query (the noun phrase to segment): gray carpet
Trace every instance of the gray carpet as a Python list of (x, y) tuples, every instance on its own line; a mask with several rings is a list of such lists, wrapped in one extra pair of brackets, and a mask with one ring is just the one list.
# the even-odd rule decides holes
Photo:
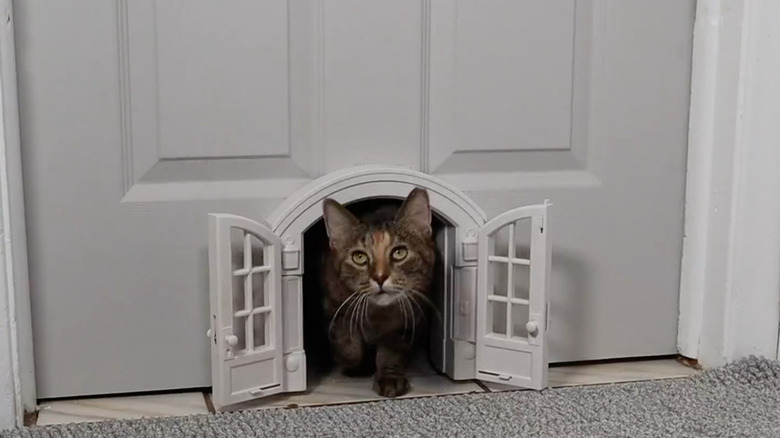
[(554, 437), (780, 437), (780, 363), (750, 358), (719, 369), (708, 371), (696, 377), (685, 379), (547, 390), (541, 393), (526, 391), (462, 395), (329, 407), (255, 411), (227, 414), (122, 421), (43, 427), (0, 432), (1, 438), (22, 437), (280, 437)]

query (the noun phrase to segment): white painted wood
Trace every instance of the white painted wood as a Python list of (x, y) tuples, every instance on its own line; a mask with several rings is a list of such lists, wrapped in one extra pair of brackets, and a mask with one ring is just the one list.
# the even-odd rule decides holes
[(212, 354), (212, 399), (217, 409), (230, 405), (264, 397), (283, 392), (283, 325), (282, 304), (281, 241), (268, 226), (239, 216), (224, 214), (210, 214), (209, 219), (209, 265), (211, 312), (211, 327), (208, 333)]
[(24, 413), (36, 410), (36, 397), (33, 358), (32, 332), (27, 264), (26, 230), (22, 183), (20, 142), (14, 34), (14, 17), (11, 0), (1, 0), (0, 5), (0, 120), (0, 212), (2, 219), (0, 226), (1, 243), (0, 248), (0, 429), (23, 425)]
[(375, 164), (403, 166), (417, 170), (421, 169), (421, 128), (423, 72), (423, 1), (374, 0), (369, 2), (361, 0), (322, 1), (322, 31), (323, 47), (322, 70), (324, 78), (322, 149), (328, 152), (323, 155), (322, 169), (325, 173), (356, 165)]
[(780, 198), (777, 191), (768, 188), (780, 189), (780, 173), (777, 168), (780, 161), (780, 86), (778, 79), (780, 72), (780, 2), (754, 1), (746, 3), (743, 43), (744, 51), (741, 62), (745, 87), (743, 93), (740, 144), (735, 161), (736, 214), (734, 218), (734, 245), (730, 302), (727, 308), (734, 325), (729, 335), (730, 358), (739, 358), (751, 355), (776, 357), (777, 329), (780, 323), (780, 225)]
[(780, 162), (780, 89), (776, 79), (780, 73), (780, 31), (777, 26), (780, 15), (780, 6), (776, 2), (724, 0), (710, 0), (698, 2), (694, 52), (686, 211), (686, 235), (682, 267), (679, 345), (681, 354), (698, 359), (706, 366), (714, 366), (751, 354), (773, 357), (777, 355), (780, 284), (780, 201), (773, 188), (780, 187), (780, 174), (776, 170), (776, 163)]
[[(571, 142), (573, 75), (576, 65), (571, 61), (576, 41), (573, 23), (589, 25), (589, 17), (576, 16), (576, 3), (571, 1), (538, 3), (510, 1), (480, 2), (432, 0), (434, 59), (432, 63), (432, 83), (435, 88), (431, 101), (433, 115), (439, 117), (446, 113), (453, 113), (458, 118), (449, 120), (445, 131), (440, 123), (435, 123), (431, 132), (430, 169), (436, 173), (462, 173), (487, 170), (516, 171), (531, 150), (568, 150)], [(514, 83), (535, 83), (534, 87), (512, 87), (507, 84)], [(454, 81), (449, 91), (440, 86), (441, 80)], [(490, 154), (503, 154), (500, 161)]]
[[(279, 4), (239, 1), (216, 12), (222, 20), (204, 28), (180, 24), (179, 18), (205, 23), (215, 19), (203, 1), (180, 17), (167, 9), (184, 3), (164, 3), (158, 22), (147, 1), (68, 0), (49, 5), (33, 2), (17, 2), (17, 33), (27, 206), (35, 330), (39, 395), (44, 398), (209, 386), (209, 346), (204, 339), (208, 315), (207, 214), (216, 210), (262, 220), (290, 193), (312, 179), (310, 95), (313, 81), (310, 77), (314, 43), (309, 30), (312, 2), (285, 2), (283, 38), (269, 38), (279, 27)], [(182, 68), (165, 57), (157, 64), (157, 49), (169, 50), (180, 35), (192, 36), (203, 56), (193, 56), (193, 47), (184, 43), (181, 61), (187, 64), (182, 82), (201, 79), (204, 84), (185, 96), (170, 75)], [(262, 136), (247, 137), (244, 114), (279, 119), (278, 112), (289, 114), (289, 146), (272, 143), (283, 134), (259, 120), (249, 131)], [(252, 82), (266, 80), (281, 88), (278, 71), (262, 62), (289, 56), (288, 93)], [(212, 58), (233, 61), (257, 74), (230, 73), (217, 78)], [(214, 136), (185, 155), (181, 142), (188, 138), (189, 130)], [(219, 87), (232, 97), (245, 90), (248, 99), (209, 102)], [(232, 36), (261, 35), (263, 39), (231, 43)], [(244, 59), (235, 59), (235, 47), (251, 47)], [(84, 22), (76, 33), (64, 22)], [(106, 349), (97, 357), (90, 353), (96, 344)], [(157, 72), (165, 89), (156, 95)], [(160, 41), (154, 40), (158, 27), (164, 27)], [(137, 361), (140, 354), (159, 361)], [(198, 108), (189, 107), (193, 100), (205, 102)], [(180, 98), (181, 114), (173, 108)], [(239, 157), (250, 149), (257, 155)], [(247, 20), (229, 18), (239, 14)]]
[[(304, 41), (288, 38), (292, 25), (306, 19), (303, 13), (283, 0), (259, 2), (244, 0), (234, 2), (228, 7), (207, 2), (141, 0), (137, 1), (118, 0), (118, 12), (121, 94), (124, 127), (123, 142), (126, 199), (136, 202), (187, 198), (191, 191), (221, 192), (218, 197), (254, 196), (246, 192), (258, 185), (225, 185), (237, 180), (257, 180), (294, 187), (311, 174), (308, 145), (291, 130), (302, 123), (297, 96), (298, 88), (305, 86), (308, 79), (292, 75), (291, 68), (311, 53)], [(189, 183), (174, 193), (175, 183)], [(213, 23), (231, 23), (224, 27)], [(229, 73), (223, 68), (230, 64)]]
[(307, 387), (307, 360), (303, 345), (304, 322), (303, 313), (303, 279), (301, 275), (286, 275), (282, 272), (282, 301), (283, 345), (284, 349), (283, 360), (284, 365), (283, 376), (283, 392), (296, 392), (305, 391)]
[(694, 1), (623, 2), (600, 0), (545, 2), (491, 1), (489, 5), (465, 1), (431, 0), (430, 29), (429, 172), (468, 193), (491, 218), (511, 207), (537, 203), (548, 197), (556, 201), (556, 262), (552, 274), (552, 303), (566, 318), (550, 330), (552, 362), (672, 354), (676, 352), (689, 96)]
[[(610, 8), (601, 1), (529, 2), (500, 1), (487, 4), (445, 0), (432, 0), (431, 31), (430, 163), (430, 171), (457, 182), (464, 189), (485, 182), (486, 178), (469, 178), (470, 174), (491, 172), (490, 180), (491, 188), (515, 188), (529, 170), (582, 170), (575, 164), (586, 160), (588, 149), (589, 108), (593, 84), (590, 76), (599, 74), (593, 62), (603, 56), (603, 33), (596, 33), (604, 18), (599, 15)], [(535, 87), (517, 87), (516, 83), (534, 83)], [(502, 174), (512, 175), (507, 178), (494, 178)]]
[[(730, 103), (724, 106), (733, 110), (736, 99), (733, 92), (725, 93), (719, 90), (718, 81), (722, 77), (725, 82), (732, 82), (737, 64), (734, 57), (734, 44), (720, 46), (720, 34), (735, 34), (733, 20), (722, 20), (720, 2), (700, 1), (697, 5), (693, 58), (686, 194), (685, 217), (685, 234), (682, 260), (680, 294), (680, 320), (678, 334), (678, 348), (681, 354), (693, 358), (699, 358), (699, 345), (704, 315), (704, 297), (706, 293), (708, 266), (708, 243), (715, 240), (708, 238), (711, 222), (718, 218), (727, 217), (729, 213), (714, 215), (710, 213), (720, 212), (720, 208), (710, 204), (723, 205), (730, 191), (728, 184), (713, 184), (715, 175), (719, 175), (727, 182), (730, 178), (730, 170), (723, 164), (728, 162), (728, 148), (716, 148), (714, 141), (717, 127), (721, 126), (718, 119), (718, 107), (714, 104), (717, 99), (726, 100)], [(717, 154), (723, 150), (726, 159)], [(717, 268), (708, 272), (720, 272)], [(727, 50), (732, 55), (724, 56)]]
[[(527, 206), (511, 210), (487, 222), (479, 232), (479, 262), (478, 267), (476, 328), (477, 332), (476, 353), (476, 377), (481, 380), (540, 390), (546, 388), (548, 383), (548, 353), (547, 336), (550, 314), (549, 294), (550, 290), (551, 244), (548, 216), (549, 203), (543, 205)], [(499, 250), (498, 234), (501, 229), (508, 229), (507, 256), (500, 260), (490, 260)], [(517, 267), (529, 270), (527, 286), (522, 284), (524, 280), (517, 272)], [(516, 263), (518, 249), (524, 253), (528, 247), (528, 258)], [(530, 235), (530, 242), (524, 242), (516, 236), (523, 231)], [(502, 284), (500, 276), (504, 276), (507, 281)], [(524, 226), (531, 230), (520, 230)]]
[[(263, 220), (302, 187), (336, 168), (339, 173), (359, 163), (395, 164), (435, 176), (434, 187), (447, 183), (465, 194), (467, 212), (476, 204), (488, 217), (547, 198), (556, 200), (556, 265), (552, 272), (553, 302), (566, 318), (549, 332), (553, 362), (675, 353), (693, 0), (638, 1), (568, 0), (552, 5), (500, 0), (480, 8), (459, 0), (379, 1), (369, 7), (353, 0), (232, 2), (215, 9), (201, 0), (169, 2), (146, 0), (64, 0), (56, 2), (17, 2), (17, 33), (31, 279), (39, 390), (41, 398), (207, 386), (210, 382), (204, 315), (208, 313), (207, 243), (204, 234), (208, 212), (222, 212)], [(409, 179), (379, 182), (355, 190), (361, 197), (406, 191)], [(460, 340), (455, 350), (473, 358), (473, 345)], [(90, 353), (96, 344), (103, 348), (99, 357)], [(159, 360), (137, 361), (139, 353)], [(131, 363), (119, 376), (113, 371)]]
[[(0, 278), (2, 282), (2, 293), (0, 297), (0, 428), (9, 428), (21, 425), (21, 412), (17, 387), (19, 381), (18, 364), (16, 358), (16, 344), (15, 339), (16, 333), (15, 324), (12, 324), (13, 308), (10, 304), (14, 301), (8, 296), (13, 294), (13, 289), (9, 289), (4, 265), (0, 273)], [(2, 251), (0, 261), (5, 265), (7, 255)]]

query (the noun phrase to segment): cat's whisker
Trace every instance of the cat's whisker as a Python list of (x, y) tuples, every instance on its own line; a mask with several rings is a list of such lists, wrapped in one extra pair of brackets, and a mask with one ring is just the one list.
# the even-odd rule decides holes
[(402, 303), (402, 307), (404, 311), (404, 318), (405, 330), (408, 334), (409, 330), (409, 325), (414, 325), (414, 323), (413, 319), (410, 320), (411, 316), (408, 311), (407, 308), (406, 303), (401, 299), (402, 300), (398, 300)]
[(409, 298), (405, 294), (401, 294), (399, 298), (407, 307), (410, 312), (411, 316), (411, 320), (412, 334), (411, 342), (413, 342), (416, 336), (416, 317), (414, 309), (409, 302)]
[(420, 312), (423, 318), (427, 321), (427, 317), (426, 313), (420, 304), (416, 301), (414, 296), (413, 293), (411, 294), (405, 292), (404, 294), (411, 304), (414, 304), (416, 307)]
[(358, 292), (355, 292), (352, 294), (346, 299), (342, 303), (337, 309), (337, 310), (332, 318), (330, 322), (328, 332), (330, 337), (330, 333), (331, 333), (337, 317), (342, 308), (356, 296)]
[(368, 306), (368, 289), (365, 288), (358, 291), (360, 295), (357, 301), (357, 303), (352, 310), (352, 318), (350, 318), (350, 336), (354, 336), (352, 328), (354, 324), (355, 329), (359, 329), (365, 339), (366, 336), (365, 325), (366, 314)]
[(439, 322), (443, 323), (443, 317), (438, 309), (432, 301), (426, 296), (418, 291), (413, 289), (409, 289), (408, 292), (412, 294), (414, 297), (418, 297), (426, 302), (435, 313), (439, 321)]
[(355, 315), (355, 311), (359, 304), (366, 295), (359, 295), (353, 302), (353, 303), (349, 305), (346, 311), (348, 315), (349, 319), (349, 329), (350, 337), (354, 336), (353, 330)]
[(367, 338), (365, 330), (365, 322), (367, 318), (369, 301), (368, 299), (364, 299), (363, 302), (363, 307), (360, 318), (360, 328), (364, 339), (366, 339)]
[(355, 322), (355, 328), (365, 339), (365, 333), (364, 333), (362, 321), (363, 321), (363, 313), (364, 307), (368, 300), (368, 295), (364, 293), (356, 311)]
[(404, 306), (402, 304), (400, 299), (395, 301), (401, 311), (403, 321), (404, 325), (403, 338), (404, 340), (406, 338), (408, 326), (407, 319), (406, 310)]
[(360, 312), (364, 303), (365, 303), (367, 295), (363, 294), (362, 296), (361, 294), (361, 299), (357, 305), (356, 306), (353, 312), (354, 316), (354, 330), (359, 334), (360, 327), (359, 326), (361, 314)]
[(350, 338), (354, 338), (354, 322), (355, 318), (356, 310), (362, 300), (363, 296), (362, 295), (358, 297), (358, 298), (355, 305), (351, 307), (350, 319), (349, 328)]
[[(410, 302), (408, 305), (412, 315), (412, 322), (411, 320), (412, 328), (412, 342), (415, 340), (416, 336), (416, 332), (417, 320), (413, 306), (412, 306)], [(406, 297), (407, 303), (409, 300), (408, 296)]]

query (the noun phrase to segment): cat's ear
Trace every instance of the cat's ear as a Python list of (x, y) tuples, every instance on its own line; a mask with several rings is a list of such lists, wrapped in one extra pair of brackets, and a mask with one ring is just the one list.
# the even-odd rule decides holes
[(354, 228), (360, 223), (355, 216), (344, 207), (336, 201), (332, 199), (325, 199), (323, 202), (323, 215), (331, 248), (341, 247), (347, 244), (353, 233)]
[(396, 222), (400, 224), (412, 228), (427, 238), (432, 234), (431, 223), (432, 219), (428, 193), (425, 189), (415, 188), (410, 193), (401, 207), (396, 218)]

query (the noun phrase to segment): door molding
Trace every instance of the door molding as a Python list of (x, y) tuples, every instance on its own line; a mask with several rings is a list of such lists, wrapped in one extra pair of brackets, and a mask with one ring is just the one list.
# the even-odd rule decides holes
[(0, 0), (0, 98), (3, 102), (0, 106), (0, 205), (1, 235), (0, 246), (0, 429), (23, 425), (25, 412), (33, 412), (36, 407), (36, 395), (34, 369), (28, 269), (27, 264), (26, 231), (23, 194), (14, 37), (14, 28), (11, 0)]
[[(426, 188), (430, 197), (430, 205), (435, 212), (457, 229), (456, 260), (460, 266), (476, 264), (476, 254), (466, 256), (465, 252), (475, 248), (477, 231), (487, 220), (485, 213), (468, 195), (456, 187), (434, 176), (417, 171), (397, 166), (363, 165), (331, 172), (313, 181), (286, 198), (280, 206), (271, 214), (269, 221), (274, 232), (282, 238), (287, 251), (303, 253), (303, 233), (322, 217), (322, 199), (332, 198), (343, 204), (374, 197), (383, 197), (404, 199), (414, 187)], [(286, 270), (285, 275), (299, 275), (303, 272), (299, 264), (296, 269)]]
[(776, 167), (780, 160), (780, 87), (776, 79), (780, 74), (780, 2), (741, 0), (700, 0), (697, 5), (693, 55), (684, 243), (682, 259), (678, 348), (682, 355), (698, 359), (704, 366), (716, 366), (737, 358), (752, 354), (773, 357), (777, 356), (780, 288), (780, 175)]

